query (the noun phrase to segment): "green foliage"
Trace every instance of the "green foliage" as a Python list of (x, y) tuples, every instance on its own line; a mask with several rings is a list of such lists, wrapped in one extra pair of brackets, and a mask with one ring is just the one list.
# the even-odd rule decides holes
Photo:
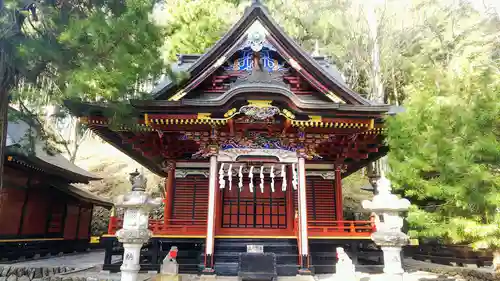
[(388, 143), (391, 148), (390, 157), (391, 177), (402, 195), (421, 203), (421, 210), (414, 209), (410, 214), (409, 220), (415, 235), (445, 237), (451, 241), (472, 243), (476, 246), (498, 247), (500, 240), (500, 214), (497, 210), (500, 206), (500, 124), (500, 86), (498, 72), (493, 72), (490, 66), (484, 66), (473, 68), (466, 67), (457, 71), (446, 68), (425, 69), (417, 73), (419, 77), (408, 89), (409, 99), (406, 104), (407, 112), (388, 120)]
[(176, 55), (181, 54), (204, 54), (219, 39), (229, 30), (231, 24), (235, 22), (240, 14), (237, 10), (237, 5), (239, 1), (215, 0), (176, 0), (172, 1), (168, 1), (157, 14), (157, 19), (166, 25), (168, 39), (165, 43), (164, 50), (164, 55), (168, 61), (172, 61), (176, 59)]
[(407, 59), (403, 68), (409, 82), (405, 87), (406, 100), (404, 105), (406, 112), (388, 120), (388, 143), (391, 148), (389, 159), (391, 166), (391, 176), (398, 192), (416, 204), (409, 213), (410, 235), (422, 237), (440, 237), (452, 243), (469, 243), (476, 248), (499, 248), (500, 244), (500, 163), (500, 94), (498, 54), (499, 45), (495, 39), (498, 35), (498, 18), (481, 15), (465, 3), (439, 3), (435, 1), (423, 1), (418, 7), (425, 16), (419, 21), (415, 22), (412, 34), (415, 38), (404, 55)]
[[(150, 14), (153, 8), (153, 1), (129, 0), (124, 2), (106, 1), (88, 3), (88, 7), (63, 6), (59, 8), (48, 5), (39, 7), (40, 22), (31, 26), (34, 36), (26, 36), (19, 46), (17, 55), (27, 64), (33, 66), (30, 70), (39, 69), (34, 74), (38, 76), (26, 82), (34, 84), (36, 90), (47, 96), (45, 102), (58, 103), (65, 99), (80, 99), (86, 101), (123, 101), (137, 94), (137, 82), (145, 82), (154, 75), (160, 75), (164, 67), (160, 52), (164, 37), (164, 31), (150, 20)], [(26, 97), (19, 93), (21, 101)]]
[[(18, 105), (22, 111), (42, 124), (43, 137), (58, 147), (62, 147), (67, 153), (72, 146), (76, 152), (79, 141), (87, 130), (75, 119), (65, 114), (61, 116), (46, 116), (46, 107), (54, 105), (61, 107), (63, 101), (72, 99), (91, 102), (108, 102), (112, 103), (107, 113), (116, 121), (130, 120), (131, 110), (123, 110), (127, 105), (130, 98), (148, 98), (147, 88), (162, 74), (171, 71), (165, 66), (161, 53), (161, 47), (165, 39), (165, 29), (152, 22), (151, 15), (156, 1), (133, 0), (119, 1), (114, 0), (62, 2), (48, 1), (37, 4), (36, 8), (16, 0), (9, 0), (2, 12), (0, 27), (2, 31), (0, 35), (1, 55), (2, 90), (8, 91), (12, 98), (12, 103)], [(74, 128), (71, 141), (59, 131), (61, 123), (71, 123)], [(68, 153), (74, 160), (75, 153)], [(1, 104), (5, 104), (7, 100), (3, 99)]]

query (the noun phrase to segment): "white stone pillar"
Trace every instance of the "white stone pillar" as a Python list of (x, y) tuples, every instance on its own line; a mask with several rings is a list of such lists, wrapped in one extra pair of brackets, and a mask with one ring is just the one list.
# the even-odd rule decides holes
[(124, 245), (123, 263), (120, 268), (121, 272), (121, 281), (133, 281), (137, 280), (138, 273), (140, 269), (140, 252), (143, 244), (127, 244), (127, 246)]
[(394, 246), (382, 246), (381, 249), (383, 251), (384, 267), (384, 273), (389, 274), (403, 274), (404, 272), (401, 261), (401, 246), (398, 247)]
[(120, 268), (122, 272), (121, 281), (136, 281), (140, 267), (140, 254), (143, 244), (147, 242), (153, 233), (148, 228), (148, 222), (149, 212), (152, 208), (161, 205), (161, 198), (152, 199), (145, 191), (146, 185), (146, 180), (143, 175), (136, 172), (131, 174), (130, 180), (132, 184), (132, 191), (128, 194), (119, 196), (116, 201), (116, 206), (125, 209), (123, 228), (117, 231), (116, 234), (119, 242), (123, 243), (124, 252), (123, 257), (123, 262)]
[(299, 270), (299, 273), (304, 274), (309, 274), (310, 272), (308, 268), (308, 231), (307, 208), (306, 181), (305, 158), (299, 155), (298, 162), (298, 170), (299, 184), (298, 188), (299, 190), (298, 194), (299, 208), (299, 225), (301, 245), (299, 245), (301, 250), (302, 259), (302, 263)]
[(217, 156), (213, 154), (210, 158), (209, 179), (209, 194), (208, 203), (207, 226), (207, 230), (205, 248), (205, 266), (204, 273), (213, 273), (214, 271), (212, 261), (213, 257), (214, 241), (214, 224), (215, 212), (216, 192), (217, 170)]

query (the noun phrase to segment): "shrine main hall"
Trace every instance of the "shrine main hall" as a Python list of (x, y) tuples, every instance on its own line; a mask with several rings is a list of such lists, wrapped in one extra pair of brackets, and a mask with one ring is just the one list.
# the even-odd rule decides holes
[[(369, 237), (374, 228), (367, 215), (363, 220), (348, 218), (343, 206), (342, 179), (384, 156), (388, 151), (383, 134), (385, 116), (393, 114), (391, 106), (371, 102), (349, 88), (335, 66), (322, 57), (313, 56), (305, 51), (275, 23), (265, 6), (255, 3), (246, 9), (242, 18), (210, 49), (203, 55), (179, 55), (178, 62), (172, 65), (173, 72), (187, 73), (189, 78), (178, 81), (164, 80), (157, 85), (147, 100), (129, 100), (135, 114), (127, 124), (113, 124), (108, 105), (66, 102), (66, 106), (99, 136), (153, 172), (165, 178), (163, 218), (150, 218), (149, 224), (154, 236), (144, 248), (141, 264), (142, 270), (157, 270), (172, 245), (179, 248), (178, 260), (181, 272), (198, 272), (237, 275), (239, 254), (247, 251), (247, 245), (263, 245), (263, 251), (275, 254), (278, 275), (295, 275), (299, 273), (325, 273), (334, 271), (336, 246), (344, 247), (353, 258), (370, 256), (370, 251), (376, 252)], [(108, 232), (102, 239), (107, 244), (104, 269), (118, 270), (120, 265), (113, 263), (111, 257), (120, 254), (122, 250), (114, 235), (121, 226), (121, 216), (111, 216)]]

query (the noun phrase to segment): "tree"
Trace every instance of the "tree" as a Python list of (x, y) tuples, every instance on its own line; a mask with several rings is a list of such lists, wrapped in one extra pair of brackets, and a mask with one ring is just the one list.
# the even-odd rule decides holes
[(389, 159), (392, 168), (390, 176), (394, 183), (396, 191), (409, 198), (416, 204), (409, 213), (410, 235), (422, 237), (440, 237), (451, 243), (467, 243), (476, 248), (488, 248), (494, 251), (496, 268), (500, 270), (500, 144), (500, 103), (499, 43), (491, 39), (498, 36), (498, 19), (482, 17), (464, 3), (452, 6), (427, 7), (427, 12), (433, 13), (423, 21), (426, 28), (421, 30), (418, 52), (412, 56), (413, 63), (410, 68), (413, 79), (405, 90), (409, 98), (405, 104), (406, 112), (388, 120), (388, 143), (391, 148)]
[(15, 56), (15, 43), (21, 36), (21, 28), (27, 16), (32, 15), (35, 20), (37, 18), (33, 3), (24, 4), (23, 6), (16, 5), (16, 3), (6, 3), (11, 5), (5, 5), (4, 1), (0, 1), (0, 190), (3, 186), (3, 171), (8, 119), (8, 106), (10, 98), (9, 91), (16, 85), (19, 74), (21, 70)]
[(176, 0), (165, 2), (155, 14), (160, 24), (165, 25), (168, 38), (163, 48), (165, 59), (173, 62), (178, 54), (201, 54), (206, 52), (229, 29), (230, 25), (236, 21), (240, 11), (238, 11), (237, 5), (240, 1), (222, 0)]
[(437, 73), (427, 69), (428, 74), (417, 84), (411, 90), (412, 97), (407, 104), (407, 112), (389, 121), (389, 139), (391, 168), (391, 177), (404, 195), (420, 205), (422, 209), (415, 209), (410, 213), (409, 220), (412, 227), (412, 235), (427, 237), (442, 237), (453, 243), (469, 243), (476, 248), (500, 249), (500, 181), (500, 121), (498, 117), (500, 113), (500, 91), (499, 76), (491, 74), (489, 69), (474, 73), (466, 73), (467, 77), (457, 77), (449, 73)]
[[(160, 51), (165, 38), (163, 29), (152, 22), (151, 15), (155, 1), (132, 0), (122, 1), (105, 1), (64, 2), (48, 1), (28, 8), (33, 12), (27, 15), (13, 0), (1, 11), (8, 15), (16, 15), (14, 25), (11, 18), (3, 17), (1, 23), (4, 30), (12, 32), (2, 32), (2, 55), (10, 60), (3, 60), (2, 68), (11, 72), (2, 71), (3, 79), (7, 86), (2, 85), (2, 90), (10, 91), (13, 103), (20, 104), (23, 110), (32, 117), (37, 117), (41, 124), (45, 124), (43, 118), (46, 106), (60, 105), (65, 99), (76, 99), (84, 101), (120, 103), (138, 95), (145, 96), (138, 89), (138, 84), (152, 80), (166, 70)], [(7, 108), (6, 93), (2, 93), (2, 107)], [(76, 130), (80, 126), (76, 120), (74, 126), (77, 133), (82, 130)], [(117, 110), (122, 114), (127, 110)], [(6, 120), (2, 124), (5, 129)]]

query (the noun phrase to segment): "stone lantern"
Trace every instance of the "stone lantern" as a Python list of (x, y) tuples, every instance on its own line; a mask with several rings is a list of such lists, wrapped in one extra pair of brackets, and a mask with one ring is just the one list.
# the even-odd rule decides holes
[(371, 237), (374, 242), (382, 248), (384, 260), (384, 273), (389, 274), (403, 274), (404, 271), (402, 267), (401, 254), (402, 246), (408, 245), (408, 236), (401, 231), (403, 224), (403, 219), (400, 215), (401, 212), (409, 210), (410, 202), (406, 199), (401, 199), (391, 193), (391, 182), (382, 174), (377, 183), (378, 194), (374, 196), (372, 201), (364, 200), (362, 203), (363, 208), (371, 211), (375, 213), (377, 217), (375, 224), (376, 230)]
[(149, 212), (155, 207), (161, 205), (161, 198), (153, 199), (145, 191), (147, 181), (143, 175), (136, 171), (130, 174), (130, 181), (132, 185), (132, 191), (128, 194), (119, 196), (116, 201), (115, 205), (119, 208), (124, 208), (123, 228), (117, 231), (116, 234), (119, 242), (123, 243), (124, 252), (123, 257), (123, 263), (120, 268), (122, 273), (121, 278), (122, 281), (136, 281), (140, 267), (140, 252), (143, 244), (147, 242), (153, 233), (148, 228), (148, 224)]

